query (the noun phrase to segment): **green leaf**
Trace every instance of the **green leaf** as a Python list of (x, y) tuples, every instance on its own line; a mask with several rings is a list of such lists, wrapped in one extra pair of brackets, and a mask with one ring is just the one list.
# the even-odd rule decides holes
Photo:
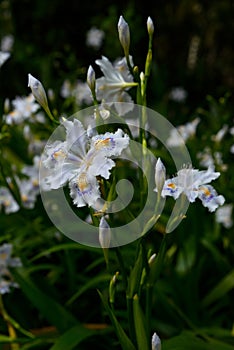
[(142, 247), (140, 244), (140, 248), (138, 256), (134, 266), (132, 270), (131, 271), (129, 278), (128, 285), (127, 297), (129, 298), (133, 298), (133, 297), (137, 292), (138, 294), (138, 289), (141, 281), (143, 265), (143, 254)]
[(212, 290), (203, 300), (202, 303), (203, 306), (207, 306), (219, 299), (221, 298), (231, 290), (234, 288), (234, 270), (233, 270), (223, 278)]
[(220, 350), (234, 350), (234, 347), (224, 342), (209, 338), (209, 340), (204, 340), (197, 336), (197, 334), (190, 331), (183, 331), (181, 334), (168, 340), (163, 341), (162, 345), (162, 349), (165, 350)]
[(93, 287), (97, 288), (97, 283), (98, 285), (101, 281), (102, 282), (110, 281), (111, 277), (109, 274), (103, 274), (105, 275), (101, 275), (94, 277), (88, 281), (88, 282), (81, 287), (79, 289), (66, 303), (66, 305), (70, 305), (71, 304), (81, 295), (87, 290)]
[(39, 348), (45, 349), (45, 345), (47, 345), (54, 342), (54, 340), (53, 339), (49, 339), (44, 337), (40, 338), (37, 338), (29, 342), (28, 342), (20, 347), (20, 350), (31, 350), (35, 348), (36, 349), (41, 349)]
[(149, 348), (149, 341), (147, 337), (147, 333), (145, 327), (146, 322), (140, 305), (139, 299), (137, 295), (135, 295), (133, 299), (133, 312), (135, 329), (136, 337), (138, 348), (138, 349), (143, 350), (148, 350)]
[(122, 327), (115, 316), (112, 310), (109, 306), (107, 302), (105, 300), (102, 294), (98, 291), (99, 294), (103, 304), (107, 311), (113, 325), (115, 329), (116, 334), (118, 338), (123, 350), (136, 350), (134, 346), (129, 338), (126, 334)]
[(70, 313), (61, 305), (38, 289), (37, 287), (30, 279), (22, 269), (17, 271), (15, 270), (12, 272), (16, 281), (17, 281), (25, 295), (31, 302), (42, 314), (49, 322), (49, 323), (53, 325), (57, 328), (59, 332), (63, 332), (69, 328), (69, 327), (74, 326), (77, 322), (76, 318)]
[(102, 254), (102, 250), (101, 249), (87, 246), (78, 244), (79, 243), (65, 243), (57, 246), (54, 246), (38, 254), (31, 259), (31, 262), (36, 260), (44, 256), (46, 256), (52, 253), (57, 252), (63, 250), (76, 249), (84, 251), (84, 250), (93, 251)]
[(64, 350), (64, 349), (68, 350), (75, 349), (73, 348), (81, 343), (81, 342), (90, 337), (98, 334), (98, 332), (96, 331), (85, 328), (81, 325), (78, 325), (73, 327), (66, 332), (61, 336), (58, 339), (55, 343), (50, 349), (51, 350)]

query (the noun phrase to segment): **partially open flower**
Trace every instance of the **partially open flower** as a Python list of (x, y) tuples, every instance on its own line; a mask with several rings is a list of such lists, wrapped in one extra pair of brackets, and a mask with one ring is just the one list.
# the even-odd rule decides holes
[[(133, 87), (138, 85), (138, 83), (135, 83), (132, 76), (129, 71), (126, 60), (126, 58), (121, 59), (113, 65), (104, 55), (102, 58), (95, 61), (102, 71), (104, 76), (97, 79), (96, 82), (97, 91), (96, 92), (98, 100), (103, 100), (108, 103), (123, 102), (132, 102), (132, 98), (130, 96), (126, 91)], [(123, 104), (121, 103), (116, 105), (117, 112), (121, 114), (125, 114), (131, 110), (132, 110), (134, 106), (133, 103)]]

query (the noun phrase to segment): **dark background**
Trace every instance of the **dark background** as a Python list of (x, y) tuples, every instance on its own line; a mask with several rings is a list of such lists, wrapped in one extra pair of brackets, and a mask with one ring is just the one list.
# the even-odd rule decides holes
[[(204, 103), (206, 95), (211, 95), (218, 98), (226, 93), (232, 91), (234, 83), (232, 69), (234, 55), (232, 50), (233, 38), (233, 2), (228, 0), (221, 1), (217, 0), (212, 1), (184, 0), (154, 1), (152, 6), (151, 1), (112, 1), (38, 0), (8, 0), (0, 1), (0, 36), (11, 33), (14, 37), (14, 45), (11, 58), (1, 69), (0, 94), (2, 100), (7, 97), (12, 98), (29, 92), (27, 85), (27, 76), (29, 72), (40, 79), (47, 88), (52, 88), (55, 92), (59, 90), (63, 81), (67, 78), (73, 80), (78, 78), (85, 79), (87, 67), (103, 54), (111, 60), (123, 55), (122, 49), (118, 40), (117, 25), (119, 16), (123, 15), (130, 27), (131, 35), (131, 52), (134, 58), (134, 62), (143, 71), (148, 42), (146, 23), (148, 16), (152, 18), (155, 24), (153, 68), (151, 80), (151, 88), (149, 92), (149, 105), (165, 112), (168, 93), (173, 86), (181, 86), (189, 93), (183, 110), (184, 114), (192, 112), (195, 107)], [(102, 47), (96, 51), (86, 46), (86, 33), (93, 26), (103, 30), (106, 34)], [(193, 54), (193, 62), (188, 63), (194, 39), (199, 41), (199, 45)]]

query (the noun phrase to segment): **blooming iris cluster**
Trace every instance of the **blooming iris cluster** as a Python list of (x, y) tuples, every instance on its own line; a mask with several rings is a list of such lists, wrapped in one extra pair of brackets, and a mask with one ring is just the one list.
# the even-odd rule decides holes
[(10, 293), (10, 287), (18, 287), (18, 284), (13, 281), (13, 278), (9, 270), (9, 268), (22, 266), (22, 264), (20, 258), (11, 258), (12, 249), (12, 245), (10, 244), (6, 244), (6, 243), (0, 246), (0, 294)]
[(196, 169), (188, 168), (184, 168), (178, 171), (177, 176), (166, 180), (161, 193), (162, 197), (171, 196), (176, 199), (182, 194), (186, 195), (186, 196), (190, 202), (195, 202), (196, 198), (199, 198), (204, 206), (208, 208), (210, 212), (215, 211), (219, 205), (223, 205), (225, 201), (224, 197), (222, 195), (218, 195), (214, 188), (208, 184), (213, 180), (214, 180), (220, 176), (220, 172), (214, 172), (211, 166), (208, 170), (204, 170), (200, 171)]
[(101, 197), (97, 176), (101, 176), (105, 179), (109, 179), (110, 175), (110, 170), (115, 166), (115, 162), (110, 158), (113, 156), (119, 156), (123, 150), (128, 146), (129, 138), (120, 128), (114, 133), (108, 132), (104, 134), (100, 134), (90, 137), (79, 120), (74, 119), (74, 121), (64, 120), (63, 124), (66, 130), (66, 141), (56, 141), (46, 146), (45, 151), (45, 158), (43, 161), (44, 166), (48, 169), (49, 175), (44, 179), (50, 189), (57, 189), (69, 182), (70, 194), (73, 199), (73, 202), (78, 208), (86, 205), (94, 206), (97, 200)]

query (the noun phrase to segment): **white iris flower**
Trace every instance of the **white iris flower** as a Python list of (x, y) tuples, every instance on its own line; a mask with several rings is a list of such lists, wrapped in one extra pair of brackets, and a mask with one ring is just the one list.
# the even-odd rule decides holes
[(12, 111), (5, 116), (6, 123), (10, 125), (13, 124), (19, 124), (23, 122), (25, 120), (31, 117), (31, 115), (38, 111), (40, 107), (38, 103), (35, 100), (34, 95), (30, 94), (26, 97), (16, 97), (12, 102), (13, 107), (14, 107), (13, 111)]
[(13, 258), (11, 257), (12, 251), (12, 245), (10, 244), (4, 243), (4, 244), (0, 246), (0, 294), (2, 294), (9, 293), (11, 287), (18, 287), (18, 284), (13, 281), (13, 278), (9, 270), (9, 268), (16, 267), (21, 267), (22, 265), (20, 258), (16, 257), (17, 258)]
[(50, 189), (57, 189), (69, 183), (71, 197), (73, 198), (73, 202), (78, 208), (86, 205), (93, 206), (101, 196), (98, 183), (97, 176), (101, 176), (105, 179), (109, 179), (110, 175), (110, 170), (115, 166), (115, 162), (110, 158), (113, 156), (119, 156), (123, 150), (128, 146), (129, 140), (128, 135), (123, 133), (122, 129), (118, 129), (115, 133), (107, 133), (90, 137), (88, 135), (80, 121), (76, 120), (72, 121), (65, 120), (63, 124), (66, 130), (66, 141), (56, 141), (52, 144), (46, 146), (45, 150), (46, 158), (43, 163), (49, 170), (49, 174), (45, 180)]
[(116, 102), (129, 102), (129, 105), (123, 104), (116, 104), (117, 112), (121, 114), (125, 114), (133, 109), (133, 102), (131, 97), (126, 91), (132, 87), (138, 85), (133, 80), (133, 78), (129, 71), (126, 61), (126, 58), (117, 61), (114, 65), (103, 55), (102, 58), (95, 61), (97, 65), (99, 65), (104, 75), (103, 77), (97, 79), (96, 82), (97, 91), (96, 94), (98, 100), (107, 102), (111, 103)]
[(220, 172), (214, 172), (213, 168), (209, 167), (208, 170), (204, 170), (200, 171), (196, 169), (188, 168), (184, 168), (178, 171), (177, 176), (173, 178), (166, 180), (162, 192), (162, 197), (171, 196), (176, 200), (182, 193), (185, 194), (190, 202), (194, 202), (198, 197), (202, 202), (203, 206), (207, 207), (211, 213), (212, 212), (215, 211), (218, 206), (223, 204), (225, 200), (222, 195), (218, 195), (214, 188), (210, 185), (207, 185), (213, 180), (214, 180), (220, 176)]
[(228, 229), (232, 227), (233, 225), (233, 216), (232, 218), (233, 205), (231, 202), (230, 204), (226, 204), (222, 207), (218, 208), (215, 214), (215, 216), (216, 222), (221, 223), (224, 227)]
[(6, 214), (8, 214), (16, 212), (19, 210), (19, 206), (15, 200), (7, 187), (0, 187), (0, 211), (3, 207), (4, 209)]

